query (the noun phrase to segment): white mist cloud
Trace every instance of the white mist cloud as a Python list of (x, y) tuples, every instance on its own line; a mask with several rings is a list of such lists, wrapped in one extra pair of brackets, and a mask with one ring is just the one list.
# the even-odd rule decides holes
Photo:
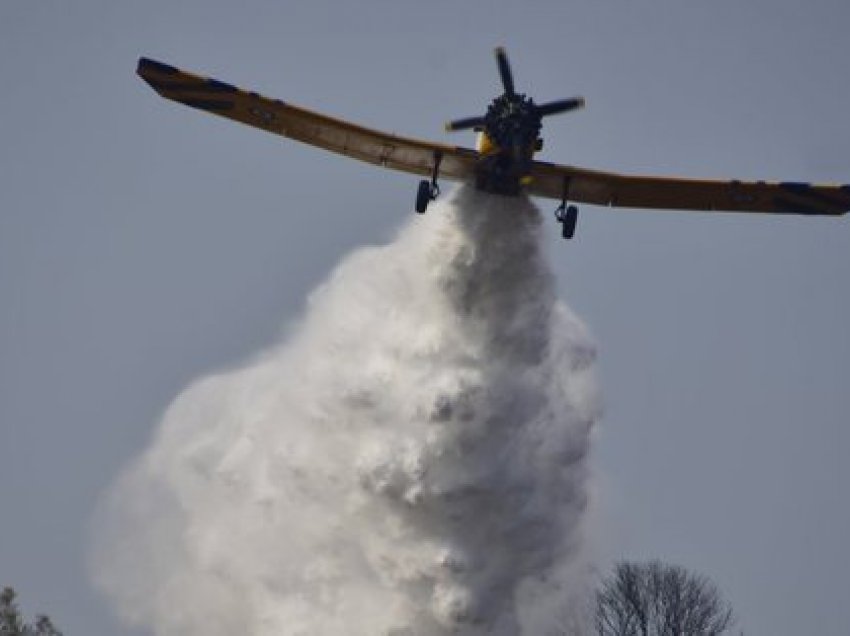
[(361, 249), (347, 257), (311, 297), (304, 321), (281, 343), (241, 369), (204, 378), (188, 388), (168, 410), (149, 448), (123, 474), (98, 512), (93, 568), (96, 583), (129, 622), (150, 627), (156, 635), (364, 636), (513, 635), (555, 633), (562, 609), (586, 589), (580, 560), (590, 428), (598, 410), (592, 370), (595, 351), (581, 323), (555, 298), (552, 277), (541, 250), (539, 213), (526, 199), (494, 197), (463, 186), (446, 202), (434, 203), (426, 216), (414, 218), (391, 245)]

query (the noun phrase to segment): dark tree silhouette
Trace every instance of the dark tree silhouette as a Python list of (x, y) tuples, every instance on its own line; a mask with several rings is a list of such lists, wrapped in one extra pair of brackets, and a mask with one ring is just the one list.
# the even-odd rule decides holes
[(689, 572), (682, 567), (664, 564), (656, 560), (646, 563), (621, 562), (616, 565), (612, 574), (603, 580), (597, 592), (595, 621), (598, 636), (719, 636), (731, 628), (733, 621), (732, 607), (725, 601), (716, 586), (705, 576)]
[(36, 616), (35, 622), (31, 624), (25, 622), (16, 603), (16, 591), (10, 587), (5, 587), (0, 594), (0, 636), (62, 636), (61, 632), (57, 630), (48, 617), (43, 615)]

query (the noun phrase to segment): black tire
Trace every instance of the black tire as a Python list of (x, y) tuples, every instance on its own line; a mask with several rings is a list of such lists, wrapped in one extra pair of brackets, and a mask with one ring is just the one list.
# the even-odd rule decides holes
[(430, 182), (426, 180), (423, 180), (419, 182), (416, 198), (416, 206), (415, 208), (417, 213), (422, 214), (426, 211), (428, 204), (431, 200), (431, 186)]
[(575, 205), (571, 205), (566, 208), (566, 212), (562, 221), (562, 235), (564, 239), (571, 239), (574, 235), (577, 222), (578, 209)]

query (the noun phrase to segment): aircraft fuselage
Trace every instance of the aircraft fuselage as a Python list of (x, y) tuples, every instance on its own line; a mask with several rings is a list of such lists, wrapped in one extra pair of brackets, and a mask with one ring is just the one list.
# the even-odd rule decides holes
[(518, 94), (509, 95), (503, 94), (491, 103), (479, 129), (478, 148), (481, 157), (476, 168), (476, 185), (479, 189), (500, 194), (517, 195), (528, 178), (533, 154), (542, 147), (542, 140), (539, 136), (541, 128), (541, 117), (536, 111), (533, 101), (524, 95)]

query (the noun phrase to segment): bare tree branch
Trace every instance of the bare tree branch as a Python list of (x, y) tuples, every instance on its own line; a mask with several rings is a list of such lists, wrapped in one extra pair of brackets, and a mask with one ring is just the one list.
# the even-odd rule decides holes
[(683, 568), (654, 561), (646, 563), (621, 562), (616, 565), (612, 574), (603, 580), (598, 591), (595, 621), (598, 636), (720, 636), (732, 627), (734, 621), (731, 607), (723, 598), (716, 586), (705, 576), (689, 572)]
[(61, 632), (55, 628), (52, 622), (47, 616), (41, 615), (37, 616), (34, 624), (26, 624), (16, 603), (16, 591), (10, 587), (4, 587), (0, 593), (0, 636), (62, 636)]

